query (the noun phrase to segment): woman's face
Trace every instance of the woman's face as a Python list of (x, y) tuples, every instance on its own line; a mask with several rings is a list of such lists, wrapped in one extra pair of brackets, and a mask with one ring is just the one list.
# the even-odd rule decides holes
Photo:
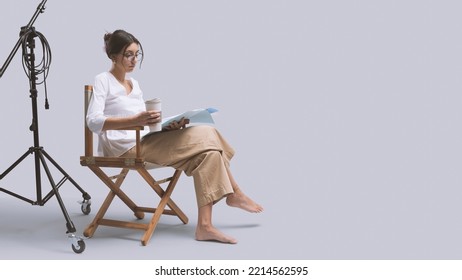
[(132, 72), (134, 69), (139, 59), (141, 59), (141, 53), (140, 53), (138, 44), (134, 43), (132, 43), (126, 48), (125, 52), (116, 56), (116, 62), (115, 67), (118, 67), (125, 72)]

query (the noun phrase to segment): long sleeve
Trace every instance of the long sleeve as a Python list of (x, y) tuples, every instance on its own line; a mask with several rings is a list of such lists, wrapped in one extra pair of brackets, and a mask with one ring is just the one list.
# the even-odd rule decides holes
[(106, 98), (109, 91), (108, 84), (103, 82), (103, 80), (99, 75), (95, 80), (92, 97), (88, 109), (86, 118), (87, 124), (90, 130), (97, 134), (101, 134), (104, 123), (107, 118), (104, 114)]

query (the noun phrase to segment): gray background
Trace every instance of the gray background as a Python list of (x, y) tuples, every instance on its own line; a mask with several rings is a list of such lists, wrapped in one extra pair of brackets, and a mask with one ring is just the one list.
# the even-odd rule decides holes
[[(191, 178), (183, 177), (173, 196), (191, 218), (185, 227), (172, 217), (163, 218), (149, 245), (144, 247), (138, 242), (142, 232), (101, 227), (87, 243), (84, 254), (74, 255), (66, 239), (64, 219), (54, 198), (43, 207), (33, 206), (0, 192), (0, 258), (7, 259), (461, 259), (461, 144), (462, 54), (460, 1), (401, 0), (397, 1), (279, 1), (275, 0), (227, 1), (216, 0), (198, 1), (50, 1), (34, 26), (45, 35), (51, 45), (53, 60), (47, 83), (51, 110), (44, 110), (44, 88), (39, 86), (39, 116), (41, 143), (49, 154), (93, 197), (93, 210), (89, 217), (80, 213), (80, 193), (68, 182), (60, 190), (79, 234), (91, 220), (107, 191), (92, 172), (78, 164), (83, 151), (83, 85), (92, 83), (95, 75), (110, 68), (110, 62), (103, 52), (103, 33), (121, 28), (131, 32), (143, 43), (145, 58), (142, 67), (134, 72), (147, 98), (162, 97), (165, 115), (176, 114), (188, 109), (212, 106), (220, 109), (215, 124), (238, 152), (231, 167), (242, 188), (266, 208), (263, 214), (248, 214), (220, 203), (214, 209), (215, 226), (240, 240), (235, 246), (194, 241), (194, 231), (197, 212)], [(2, 144), (0, 170), (4, 170), (32, 145), (29, 87), (18, 53), (0, 81)], [(27, 24), (40, 1), (3, 0), (0, 19), (0, 59), (6, 59), (17, 40), (20, 27)], [(0, 182), (0, 186), (33, 198), (35, 194), (33, 163), (31, 157)], [(150, 192), (134, 176), (128, 179), (134, 197), (144, 201)], [(111, 213), (117, 218), (132, 217), (126, 207), (116, 204)], [(44, 180), (44, 193), (50, 185)]]

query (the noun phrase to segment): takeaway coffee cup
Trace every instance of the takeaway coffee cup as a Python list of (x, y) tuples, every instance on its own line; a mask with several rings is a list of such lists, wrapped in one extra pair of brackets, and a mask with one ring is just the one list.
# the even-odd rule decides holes
[[(150, 100), (145, 101), (146, 109), (148, 111), (157, 111), (161, 112), (161, 99), (159, 98), (155, 98)], [(149, 127), (151, 132), (161, 131), (162, 129), (162, 127), (161, 122), (159, 122), (148, 126)]]

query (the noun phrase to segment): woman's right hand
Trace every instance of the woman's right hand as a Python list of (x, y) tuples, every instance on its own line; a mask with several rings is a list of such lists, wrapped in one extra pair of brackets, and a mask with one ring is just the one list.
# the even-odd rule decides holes
[(144, 111), (133, 116), (129, 117), (107, 118), (104, 123), (103, 130), (116, 130), (134, 126), (148, 126), (157, 123), (161, 121), (161, 112), (157, 111)]
[(141, 112), (134, 117), (134, 125), (137, 126), (148, 126), (157, 123), (161, 121), (161, 112), (157, 111), (143, 111), (145, 112)]

